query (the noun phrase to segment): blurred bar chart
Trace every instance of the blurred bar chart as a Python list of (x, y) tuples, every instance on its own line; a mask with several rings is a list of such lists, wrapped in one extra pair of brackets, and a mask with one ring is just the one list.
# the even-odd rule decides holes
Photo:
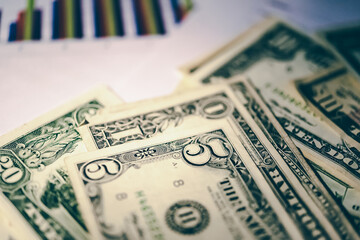
[[(13, 1), (9, 9), (8, 5), (0, 6), (0, 30), (8, 32), (6, 41), (11, 43), (26, 40), (49, 41), (71, 39), (95, 39), (109, 37), (116, 37), (133, 36), (137, 37), (169, 34), (169, 29), (173, 26), (180, 25), (193, 9), (194, 5), (192, 0), (54, 0), (50, 1), (40, 0), (28, 0), (26, 1)], [(8, 30), (1, 27), (3, 24), (9, 25)], [(6, 17), (5, 22), (2, 16), (6, 12)], [(125, 12), (128, 17), (125, 17)]]
[(8, 42), (27, 40), (40, 40), (41, 38), (42, 13), (40, 9), (34, 9), (34, 0), (28, 0), (26, 9), (19, 12), (16, 20), (10, 24), (9, 31), (9, 35)]

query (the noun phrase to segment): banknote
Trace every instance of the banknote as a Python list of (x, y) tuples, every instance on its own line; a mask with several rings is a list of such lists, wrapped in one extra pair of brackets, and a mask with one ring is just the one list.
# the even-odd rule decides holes
[[(251, 115), (229, 86), (223, 85), (209, 86), (196, 91), (191, 91), (164, 99), (158, 102), (152, 100), (149, 105), (142, 102), (137, 106), (133, 106), (130, 110), (106, 116), (102, 119), (98, 116), (97, 121), (79, 128), (80, 133), (88, 150), (95, 150), (107, 148), (133, 141), (137, 141), (150, 138), (154, 139), (161, 138), (165, 135), (174, 135), (177, 127), (196, 124), (200, 120), (206, 119), (210, 122), (229, 117), (229, 121), (241, 142), (251, 154), (260, 171), (290, 214), (293, 220), (301, 230), (304, 237), (312, 238), (315, 233), (325, 237), (332, 236), (342, 236), (339, 238), (353, 238), (356, 234), (348, 220), (342, 213), (337, 205), (323, 188), (303, 162), (301, 158), (296, 157), (295, 147), (286, 147), (286, 151), (280, 149), (268, 139), (268, 133), (261, 130)], [(299, 212), (300, 208), (294, 208), (294, 199), (298, 199), (296, 205), (301, 207), (314, 224), (304, 226), (304, 215)], [(271, 177), (275, 170), (282, 179), (283, 187), (279, 188), (278, 182)], [(282, 154), (289, 151), (289, 155)], [(287, 197), (291, 195), (292, 201)], [(316, 230), (311, 226), (317, 226)]]
[[(360, 149), (360, 82), (346, 67), (340, 67), (328, 71), (324, 73), (295, 81), (296, 86), (302, 96), (317, 113), (323, 117), (323, 120), (339, 133), (347, 142), (359, 149)], [(350, 165), (355, 169), (359, 169), (358, 163), (351, 163), (355, 166)]]
[(326, 30), (322, 30), (322, 31), (318, 33), (326, 42), (330, 46), (331, 46), (335, 53), (346, 62), (348, 67), (349, 67), (360, 77), (360, 26), (358, 22), (357, 24), (353, 24), (346, 26), (342, 26)]
[(178, 239), (182, 237), (193, 239), (293, 239), (301, 238), (300, 232), (286, 212), (259, 171), (232, 129), (225, 120), (210, 124), (206, 120), (202, 126), (180, 126), (173, 135), (168, 134), (160, 140), (148, 139), (139, 143), (130, 143), (85, 154), (80, 154), (66, 160), (71, 179), (84, 212), (88, 212), (89, 228), (95, 239), (112, 239), (118, 237), (124, 239)]
[(214, 82), (225, 81), (238, 74), (248, 77), (261, 94), (265, 101), (269, 105), (275, 116), (286, 130), (288, 135), (292, 137), (295, 143), (309, 159), (313, 161), (317, 158), (327, 159), (328, 163), (321, 166), (329, 172), (335, 174), (343, 180), (357, 186), (360, 179), (359, 169), (360, 162), (357, 150), (346, 142), (337, 132), (329, 128), (312, 110), (302, 98), (293, 84), (293, 80), (306, 77), (313, 74), (319, 73), (340, 64), (331, 51), (287, 24), (277, 20), (267, 20), (248, 33), (230, 49), (209, 60), (192, 74), (190, 78), (186, 78), (188, 86), (199, 87)]
[(0, 187), (1, 191), (0, 203), (11, 222), (24, 232), (27, 239), (86, 239), (88, 235), (82, 218), (78, 209), (78, 205), (63, 161), (64, 157), (74, 153), (86, 151), (76, 127), (84, 123), (101, 108), (121, 102), (117, 96), (105, 86), (101, 86), (74, 100), (40, 117), (5, 135), (0, 138)]
[[(294, 172), (298, 177), (299, 179), (303, 179), (303, 185), (310, 191), (314, 182), (318, 181), (316, 174), (311, 169), (296, 147), (280, 124), (276, 119), (272, 113), (271, 110), (252, 86), (250, 82), (239, 76), (238, 77), (234, 77), (228, 82), (233, 90), (237, 95), (239, 99), (252, 115), (254, 119), (263, 130), (263, 131), (268, 133), (268, 138), (272, 140), (272, 144), (288, 159), (293, 159), (292, 162), (299, 164), (297, 169), (293, 168)], [(327, 172), (316, 163), (315, 168), (331, 191), (334, 195), (335, 201), (340, 201), (340, 205), (344, 206), (348, 220), (353, 225), (354, 229), (360, 229), (360, 210), (358, 206), (360, 203), (360, 199), (356, 198), (360, 195), (360, 190), (352, 185), (347, 184)], [(316, 158), (316, 162), (323, 165), (328, 163), (327, 159)], [(338, 185), (346, 187), (347, 192), (339, 191)], [(304, 175), (312, 175), (312, 180), (304, 180)], [(307, 171), (303, 171), (303, 175), (299, 174), (300, 169), (307, 169)], [(317, 182), (318, 187), (322, 185)], [(311, 181), (312, 185), (308, 185)]]

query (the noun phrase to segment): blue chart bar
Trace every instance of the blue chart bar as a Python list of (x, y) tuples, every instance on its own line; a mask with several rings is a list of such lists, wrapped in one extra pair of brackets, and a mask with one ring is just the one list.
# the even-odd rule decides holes
[(41, 32), (42, 16), (42, 12), (39, 10), (35, 9), (33, 15), (33, 24), (37, 27), (33, 27), (32, 32), (32, 40), (40, 40), (41, 38)]
[(93, 11), (94, 21), (95, 37), (97, 38), (102, 36), (101, 32), (100, 19), (101, 16), (100, 11), (100, 5), (99, 0), (93, 0)]
[(53, 4), (53, 12), (52, 31), (52, 39), (59, 39), (60, 35), (59, 20), (59, 3), (58, 1), (54, 1)]
[(170, 0), (172, 9), (173, 9), (175, 23), (179, 23), (181, 20), (181, 10), (178, 6), (178, 0)]
[(74, 27), (75, 31), (75, 38), (83, 38), (83, 32), (82, 11), (82, 7), (81, 0), (74, 0), (74, 19), (75, 23)]
[(113, 1), (114, 13), (115, 22), (116, 30), (116, 35), (119, 36), (124, 36), (125, 34), (124, 25), (123, 23), (122, 8), (121, 2), (118, 0), (111, 0)]
[(1, 30), (1, 22), (2, 14), (2, 10), (0, 8), (0, 32)]
[(17, 28), (17, 24), (14, 22), (10, 24), (9, 36), (8, 41), (11, 42), (15, 41), (16, 39)]

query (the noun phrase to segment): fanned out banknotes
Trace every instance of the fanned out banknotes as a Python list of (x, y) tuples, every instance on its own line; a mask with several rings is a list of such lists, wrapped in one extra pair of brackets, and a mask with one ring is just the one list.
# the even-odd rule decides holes
[(85, 123), (100, 109), (122, 101), (115, 94), (106, 87), (99, 87), (80, 97), (40, 117), (5, 135), (0, 138), (0, 185), (1, 189), (0, 202), (0, 209), (8, 220), (21, 231), (14, 230), (13, 234), (19, 239), (89, 239), (88, 231), (78, 205), (63, 159), (68, 155), (87, 151), (76, 128)]
[[(0, 230), (5, 239), (256, 239), (360, 239), (360, 84), (355, 65), (344, 52), (357, 52), (351, 40), (347, 41), (355, 50), (347, 49), (346, 44), (340, 45), (344, 51), (338, 50), (333, 36), (344, 31), (323, 31), (319, 36), (311, 37), (282, 21), (271, 18), (259, 23), (235, 39), (211, 53), (180, 68), (184, 77), (174, 94), (127, 104), (106, 87), (100, 87), (0, 138), (0, 213)], [(357, 26), (345, 27), (348, 36), (352, 36), (349, 29), (357, 30)]]

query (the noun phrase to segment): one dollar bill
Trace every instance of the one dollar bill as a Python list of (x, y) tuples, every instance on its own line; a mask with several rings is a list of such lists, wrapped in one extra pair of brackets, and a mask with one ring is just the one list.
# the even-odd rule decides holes
[[(238, 81), (239, 77), (234, 77), (229, 83), (238, 95), (240, 100), (252, 115), (254, 119), (263, 130), (268, 133), (268, 138), (272, 140), (272, 143), (278, 151), (285, 155), (287, 159), (292, 159), (292, 163), (297, 163), (299, 167), (292, 169), (298, 178), (302, 180), (303, 184), (307, 189), (308, 191), (312, 191), (313, 184), (320, 186), (323, 184), (316, 183), (318, 180), (313, 171), (307, 168), (311, 166), (303, 162), (306, 162), (302, 156), (297, 150), (294, 144), (286, 133), (286, 130), (282, 128), (282, 124), (274, 116), (262, 98), (252, 86), (251, 82), (247, 81)], [(359, 189), (357, 184), (350, 185), (342, 181), (335, 176), (330, 174), (318, 165), (313, 163), (318, 173), (323, 180), (330, 189), (335, 201), (339, 201), (346, 208), (342, 211), (348, 212), (345, 214), (355, 229), (359, 229), (360, 225), (360, 209), (359, 207), (360, 201), (357, 197), (360, 193)], [(323, 198), (319, 196), (318, 192), (314, 192), (314, 196), (318, 196), (317, 200), (321, 202)], [(326, 159), (322, 160), (318, 157), (316, 157), (317, 163), (322, 161), (326, 163)], [(303, 175), (299, 173), (300, 169), (307, 169)], [(308, 179), (312, 175), (311, 181)], [(292, 125), (285, 125), (285, 126), (289, 127)], [(308, 177), (303, 177), (308, 174)]]
[(99, 87), (76, 99), (1, 137), (0, 142), (0, 202), (9, 220), (29, 239), (84, 239), (88, 238), (87, 230), (84, 224), (67, 172), (64, 168), (64, 157), (74, 153), (86, 151), (79, 134), (76, 129), (90, 117), (96, 114), (98, 110), (104, 107), (121, 102), (117, 96), (106, 87)]

